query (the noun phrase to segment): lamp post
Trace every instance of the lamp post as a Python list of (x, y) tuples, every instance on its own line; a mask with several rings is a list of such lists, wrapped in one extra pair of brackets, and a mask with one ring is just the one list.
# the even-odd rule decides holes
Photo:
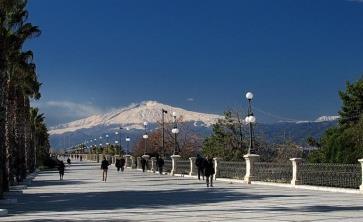
[(174, 135), (174, 150), (173, 155), (177, 155), (179, 154), (179, 150), (177, 140), (177, 134), (179, 133), (179, 129), (177, 127), (177, 122), (176, 118), (177, 116), (176, 112), (173, 112), (174, 125), (173, 130), (172, 128), (172, 132)]
[(106, 146), (110, 145), (109, 144), (109, 135), (107, 134), (105, 135), (106, 139)]
[[(116, 131), (115, 133), (116, 139), (115, 143), (117, 141), (118, 143), (117, 136), (120, 135), (119, 142), (120, 140), (119, 144), (120, 148), (119, 146), (119, 154), (121, 157), (121, 143), (122, 139), (121, 132), (120, 133)], [(123, 127), (120, 127), (120, 131), (122, 128)]]
[(131, 140), (130, 137), (127, 136), (125, 140), (126, 140), (127, 145), (126, 149), (126, 153), (128, 156), (129, 152), (129, 144)]
[(148, 159), (149, 157), (149, 155), (147, 155), (147, 138), (148, 140), (147, 127), (148, 123), (146, 122), (144, 122), (144, 126), (145, 132), (143, 136), (144, 142), (144, 155), (142, 156), (144, 159)]
[(162, 156), (165, 156), (165, 125), (164, 114), (167, 114), (168, 113), (167, 110), (162, 109)]
[[(130, 159), (131, 155), (129, 153), (129, 144), (131, 140), (127, 133), (126, 138), (125, 137), (126, 145), (126, 155), (124, 155), (125, 159), (125, 163), (126, 167), (127, 167), (131, 166), (132, 168), (132, 162), (134, 161)], [(126, 129), (126, 130), (128, 133), (129, 129), (128, 126)], [(131, 160), (131, 162), (129, 161)]]
[(251, 150), (252, 152), (254, 148), (253, 133), (253, 125), (256, 121), (256, 119), (252, 111), (252, 105), (251, 107), (252, 100), (254, 96), (253, 93), (249, 92), (246, 94), (246, 98), (248, 101), (249, 105), (248, 109), (248, 113), (245, 119), (246, 124), (249, 124), (250, 138), (250, 142), (248, 150), (248, 154), (251, 154)]

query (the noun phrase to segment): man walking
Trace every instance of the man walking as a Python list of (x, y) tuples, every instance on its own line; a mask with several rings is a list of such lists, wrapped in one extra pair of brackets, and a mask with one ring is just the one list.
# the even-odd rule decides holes
[(141, 160), (141, 164), (143, 172), (145, 172), (147, 162), (145, 158), (142, 157)]
[(213, 187), (213, 180), (215, 172), (214, 166), (213, 163), (213, 159), (208, 157), (208, 155), (204, 161), (206, 181), (207, 187)]
[(200, 179), (201, 174), (204, 181), (204, 167), (205, 159), (200, 156), (202, 155), (198, 154), (197, 155), (195, 163), (196, 167), (197, 165), (198, 175), (198, 180), (200, 180)]
[(162, 176), (163, 172), (164, 161), (162, 157), (157, 157), (157, 162), (156, 162), (160, 176), (161, 174)]
[(110, 165), (108, 161), (107, 161), (105, 157), (103, 157), (103, 161), (101, 163), (101, 168), (103, 172), (103, 177), (102, 181), (106, 182), (107, 181), (107, 177), (108, 167)]
[(61, 180), (63, 180), (64, 173), (65, 169), (65, 165), (63, 161), (59, 161), (58, 164), (58, 168), (60, 179)]
[(126, 162), (124, 158), (122, 157), (121, 156), (120, 162), (121, 172), (123, 172), (125, 167), (125, 162)]

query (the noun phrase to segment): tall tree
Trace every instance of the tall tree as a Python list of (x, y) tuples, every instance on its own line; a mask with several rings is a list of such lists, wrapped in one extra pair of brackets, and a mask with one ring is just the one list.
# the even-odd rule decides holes
[[(32, 55), (31, 51), (22, 52), (23, 46), (27, 39), (40, 34), (39, 28), (27, 22), (28, 14), (26, 8), (27, 0), (0, 0), (0, 95), (0, 160), (1, 164), (0, 169), (1, 188), (8, 189), (8, 181), (13, 182), (14, 175), (20, 180), (25, 177), (26, 170), (25, 159), (25, 129), (22, 123), (26, 122), (23, 114), (29, 112), (25, 107), (27, 95), (25, 93), (26, 83), (30, 79), (34, 79), (35, 72), (31, 71), (34, 64), (31, 63)], [(33, 84), (35, 90), (39, 84)]]
[(247, 153), (248, 144), (247, 139), (245, 136), (247, 132), (243, 127), (242, 115), (237, 112), (228, 111), (224, 113), (224, 118), (218, 120), (216, 124), (213, 125), (213, 131), (211, 136), (205, 139), (203, 146), (203, 154), (211, 156), (220, 157), (226, 160), (239, 160), (243, 159), (243, 155)]
[(29, 166), (33, 169), (37, 166), (43, 165), (48, 158), (50, 146), (49, 141), (49, 136), (48, 131), (46, 125), (44, 121), (45, 119), (44, 114), (40, 113), (38, 108), (31, 108), (30, 110), (31, 134), (31, 139), (34, 145), (35, 154), (34, 152), (31, 156), (32, 160), (31, 163), (36, 165)]
[(353, 83), (347, 82), (346, 85), (346, 90), (344, 91), (340, 91), (339, 94), (341, 98), (343, 104), (340, 112), (339, 113), (341, 118), (340, 119), (340, 124), (343, 126), (351, 126), (357, 123), (361, 117), (361, 116), (363, 112), (363, 75), (357, 82)]
[(338, 126), (330, 129), (322, 136), (319, 143), (322, 147), (318, 150), (313, 152), (309, 155), (309, 161), (314, 162), (346, 163), (357, 163), (358, 159), (363, 157), (363, 77), (353, 84), (347, 83), (346, 91), (339, 92), (343, 104), (340, 112), (341, 118)]

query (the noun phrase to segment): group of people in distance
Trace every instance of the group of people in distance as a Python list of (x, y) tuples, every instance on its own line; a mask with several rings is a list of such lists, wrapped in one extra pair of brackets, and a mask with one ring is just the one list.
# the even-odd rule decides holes
[[(101, 163), (101, 169), (103, 172), (102, 177), (102, 181), (106, 182), (107, 180), (108, 166), (112, 164), (104, 157)], [(118, 172), (123, 172), (125, 167), (125, 162), (126, 162), (124, 158), (123, 157), (121, 158), (116, 159), (115, 166), (116, 167)]]
[[(206, 183), (207, 187), (213, 187), (213, 180), (215, 172), (213, 161), (213, 159), (207, 156), (204, 159), (199, 153), (196, 158), (195, 163), (198, 173), (198, 180), (206, 179)], [(101, 165), (101, 170), (103, 171), (102, 176), (102, 181), (107, 182), (107, 177), (108, 169), (111, 164), (104, 156)], [(118, 172), (123, 172), (125, 168), (125, 163), (126, 163), (125, 159), (122, 157), (116, 159), (115, 166)], [(163, 174), (164, 160), (162, 157), (157, 156), (156, 163), (157, 169), (161, 175)], [(60, 159), (58, 162), (58, 169), (60, 177), (60, 180), (63, 180), (64, 173), (65, 169), (65, 164)], [(145, 158), (141, 158), (141, 166), (144, 173), (147, 166), (147, 161)], [(67, 160), (68, 168), (71, 163), (69, 156)]]
[(213, 159), (207, 156), (204, 158), (200, 155), (198, 154), (195, 161), (195, 165), (197, 166), (198, 174), (198, 180), (200, 180), (201, 175), (203, 180), (204, 180), (204, 176), (206, 179), (206, 183), (207, 187), (213, 187), (213, 180), (215, 172), (213, 161)]

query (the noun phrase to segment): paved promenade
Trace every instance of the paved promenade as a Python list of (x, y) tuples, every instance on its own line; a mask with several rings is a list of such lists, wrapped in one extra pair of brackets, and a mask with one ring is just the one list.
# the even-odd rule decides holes
[(53, 171), (40, 173), (29, 188), (23, 191), (23, 195), (17, 197), (19, 203), (10, 205), (0, 205), (0, 208), (5, 208), (9, 210), (9, 216), (0, 218), (1, 221), (139, 221), (276, 221), (363, 221), (363, 195), (335, 193), (317, 191), (297, 190), (286, 188), (258, 185), (232, 184), (217, 181), (214, 188), (206, 188), (204, 184), (193, 178), (164, 176), (132, 170), (127, 170), (123, 173), (118, 173), (112, 165), (109, 171), (109, 180), (105, 183), (101, 181), (101, 172), (98, 164), (86, 162), (74, 164), (66, 170), (64, 181), (59, 181), (58, 173)]

